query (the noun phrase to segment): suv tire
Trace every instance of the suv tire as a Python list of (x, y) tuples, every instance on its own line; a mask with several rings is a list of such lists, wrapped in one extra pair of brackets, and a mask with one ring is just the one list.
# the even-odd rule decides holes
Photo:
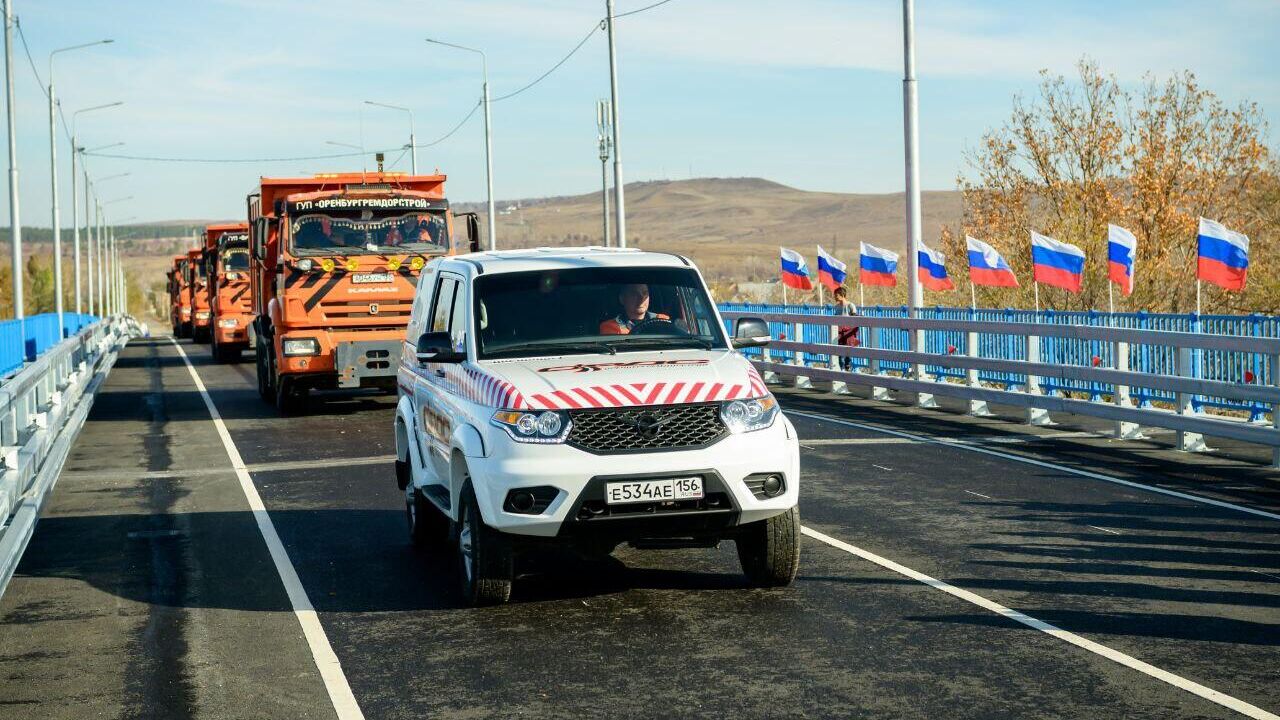
[(799, 564), (800, 520), (797, 506), (782, 514), (743, 526), (735, 542), (743, 571), (752, 585), (758, 587), (777, 587), (789, 585), (797, 575)]
[(459, 512), (458, 547), (458, 569), (461, 593), (465, 602), (473, 606), (502, 604), (510, 600), (514, 571), (514, 566), (510, 538), (486, 525), (483, 520), (470, 483), (463, 488)]

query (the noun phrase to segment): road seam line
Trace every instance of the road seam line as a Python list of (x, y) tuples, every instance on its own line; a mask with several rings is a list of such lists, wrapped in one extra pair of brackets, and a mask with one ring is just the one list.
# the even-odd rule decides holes
[(993, 601), (812, 529), (807, 526), (801, 526), (802, 533), (830, 546), (847, 552), (888, 570), (914, 580), (999, 615), (1069, 643), (1087, 651), (1252, 718), (1260, 720), (1280, 720), (1279, 716), (1241, 700), (1145, 662), (1124, 653), (1010, 608)]
[(864, 430), (877, 432), (921, 442), (978, 453), (1053, 470), (1149, 492), (1245, 513), (1273, 520), (1280, 521), (1280, 514), (1269, 512), (1227, 502), (1144, 484), (1090, 471), (1027, 457), (1009, 454), (961, 442), (945, 439), (928, 437), (808, 412), (783, 408), (785, 414), (830, 422)]
[(261, 534), (267, 546), (296, 616), (302, 628), (315, 663), (339, 720), (363, 720), (363, 715), (340, 664), (296, 571), (292, 564), (239, 452), (231, 438), (228, 430), (199, 375), (183, 349), (173, 338), (169, 338), (185, 364), (205, 404), (237, 476)]

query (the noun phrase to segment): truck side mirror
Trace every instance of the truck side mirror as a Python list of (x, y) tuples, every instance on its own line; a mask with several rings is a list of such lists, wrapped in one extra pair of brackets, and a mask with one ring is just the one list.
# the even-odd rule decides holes
[(448, 332), (430, 332), (421, 334), (416, 345), (416, 358), (419, 364), (436, 363), (448, 363), (453, 364), (460, 363), (466, 360), (466, 353), (455, 350), (452, 345), (452, 341)]
[(466, 233), (469, 252), (479, 252), (481, 249), (481, 242), (478, 217), (478, 213), (470, 212), (455, 215), (455, 218), (464, 219), (466, 226)]
[(763, 319), (751, 317), (746, 317), (736, 320), (734, 335), (731, 343), (735, 349), (767, 346), (772, 339), (768, 325)]

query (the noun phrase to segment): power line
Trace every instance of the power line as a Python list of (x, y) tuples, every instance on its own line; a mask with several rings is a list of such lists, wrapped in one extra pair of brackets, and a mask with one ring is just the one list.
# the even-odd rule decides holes
[(673, 0), (660, 0), (660, 1), (634, 10), (614, 15), (614, 18), (617, 19), (631, 15), (637, 14), (666, 4)]
[(535, 86), (558, 69), (583, 47), (586, 43), (600, 28), (599, 24), (591, 26), (592, 28), (587, 34), (572, 50), (553, 66), (533, 81), (513, 92), (492, 99), (491, 102), (496, 102), (508, 99), (516, 96)]
[(42, 93), (47, 100), (49, 97), (48, 91), (38, 71), (28, 45), (20, 22), (20, 18), (15, 17), (14, 24), (18, 31), (18, 34), (33, 73), (36, 79)]

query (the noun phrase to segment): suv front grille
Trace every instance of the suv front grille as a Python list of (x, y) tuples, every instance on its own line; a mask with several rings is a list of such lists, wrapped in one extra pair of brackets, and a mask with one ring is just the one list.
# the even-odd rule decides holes
[(720, 417), (718, 403), (672, 405), (619, 408), (581, 409), (569, 411), (573, 426), (567, 439), (568, 443), (581, 449), (598, 454), (688, 449), (710, 446), (726, 435), (726, 429)]

